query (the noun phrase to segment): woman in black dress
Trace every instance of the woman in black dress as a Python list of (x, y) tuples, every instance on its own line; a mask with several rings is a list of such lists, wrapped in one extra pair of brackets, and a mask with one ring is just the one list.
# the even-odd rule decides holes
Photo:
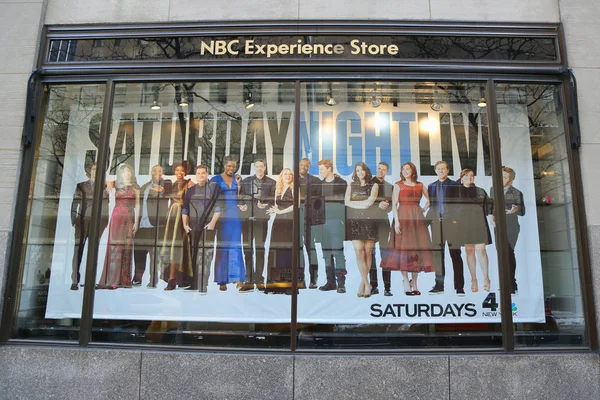
[(281, 172), (277, 181), (275, 193), (275, 205), (268, 210), (267, 214), (276, 216), (272, 226), (271, 237), (271, 244), (276, 246), (273, 253), (275, 255), (276, 267), (282, 268), (287, 268), (291, 267), (292, 259), (293, 237), (293, 217), (294, 195), (293, 189), (294, 175), (290, 168), (284, 168)]
[(361, 283), (357, 295), (360, 297), (370, 297), (371, 293), (371, 287), (368, 276), (371, 266), (372, 254), (374, 245), (378, 238), (378, 232), (377, 221), (370, 216), (369, 208), (373, 205), (377, 198), (378, 192), (378, 185), (371, 184), (372, 176), (370, 170), (366, 164), (362, 162), (358, 162), (355, 166), (352, 178), (352, 182), (347, 188), (345, 196), (345, 204), (347, 208), (347, 226), (346, 239), (352, 241), (356, 256), (359, 272), (361, 276)]
[(483, 289), (489, 292), (490, 288), (488, 258), (485, 246), (492, 243), (487, 217), (490, 210), (490, 204), (488, 196), (484, 189), (475, 186), (474, 181), (474, 172), (470, 169), (463, 169), (460, 174), (460, 181), (462, 184), (459, 189), (462, 229), (459, 230), (459, 244), (465, 246), (467, 262), (472, 282), (471, 291), (476, 292), (479, 290), (476, 272), (476, 265), (478, 259), (484, 278), (484, 284)]

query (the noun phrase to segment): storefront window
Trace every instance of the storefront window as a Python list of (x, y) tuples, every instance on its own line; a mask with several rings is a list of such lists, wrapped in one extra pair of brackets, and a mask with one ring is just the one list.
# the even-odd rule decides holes
[[(37, 145), (27, 212), (26, 233), (23, 243), (22, 268), (18, 295), (17, 316), (14, 335), (21, 338), (42, 338), (47, 337), (64, 340), (77, 340), (79, 333), (88, 240), (90, 236), (90, 220), (93, 197), (93, 184), (99, 136), (101, 125), (105, 84), (88, 85), (50, 85), (45, 88), (45, 114)], [(52, 293), (61, 293), (57, 297)]]
[[(570, 171), (565, 135), (564, 108), (559, 87), (554, 85), (512, 84), (496, 84), (502, 156), (504, 188), (510, 275), (511, 301), (517, 346), (539, 346), (582, 345), (586, 343), (579, 273)], [(541, 318), (533, 321), (523, 316), (523, 310), (534, 306)]]
[(302, 86), (301, 145), (301, 173), (307, 174), (301, 182), (310, 185), (302, 204), (305, 226), (313, 226), (303, 231), (306, 245), (299, 258), (309, 265), (310, 290), (298, 296), (298, 323), (302, 325), (298, 340), (300, 347), (415, 347), (444, 345), (501, 346), (500, 315), (497, 310), (499, 280), (496, 250), (494, 246), (489, 192), (492, 177), (489, 148), (487, 110), (482, 101), (484, 87), (482, 83), (448, 82), (401, 83), (375, 82), (337, 83), (307, 83)]
[(113, 108), (110, 142), (110, 164), (106, 170), (107, 196), (103, 202), (103, 215), (109, 224), (102, 226), (97, 274), (92, 340), (230, 346), (289, 347), (293, 214), (293, 110), (295, 88), (287, 89), (276, 82), (225, 82), (219, 83), (166, 83), (118, 84), (115, 89), (123, 99)]
[[(560, 73), (565, 69), (560, 25), (532, 26), (368, 23), (360, 28), (332, 23), (321, 26), (272, 24), (260, 30), (253, 24), (126, 27), (105, 31), (96, 27), (48, 27), (40, 60), (39, 87), (44, 93), (34, 147), (25, 149), (26, 160), (34, 159), (30, 190), (20, 189), (28, 207), (15, 224), (16, 243), (24, 243), (9, 274), (19, 277), (7, 287), (11, 338), (49, 338), (96, 343), (161, 344), (184, 346), (289, 349), (398, 349), (440, 347), (495, 349), (589, 345), (580, 279), (579, 228), (570, 177), (573, 172), (567, 132)], [(547, 77), (546, 83), (525, 83), (525, 76)], [(86, 335), (78, 335), (81, 318)]]

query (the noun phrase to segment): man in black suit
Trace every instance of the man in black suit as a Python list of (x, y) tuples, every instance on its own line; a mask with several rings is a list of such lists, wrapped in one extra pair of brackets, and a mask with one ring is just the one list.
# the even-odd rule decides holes
[(135, 272), (132, 283), (135, 287), (141, 285), (142, 277), (146, 268), (146, 256), (150, 254), (150, 281), (147, 288), (156, 288), (158, 278), (156, 268), (156, 258), (155, 256), (158, 251), (158, 243), (162, 243), (164, 232), (164, 220), (168, 213), (168, 199), (164, 194), (170, 192), (172, 183), (163, 179), (163, 168), (159, 165), (155, 165), (151, 171), (151, 180), (142, 186), (140, 190), (141, 211), (139, 226), (134, 239), (134, 254)]
[[(247, 292), (253, 290), (255, 284), (259, 290), (264, 289), (264, 279), (263, 274), (265, 262), (265, 251), (268, 228), (269, 216), (266, 211), (274, 205), (276, 181), (266, 176), (267, 165), (265, 160), (257, 158), (254, 162), (255, 175), (243, 179), (241, 183), (239, 206), (244, 242), (244, 253), (246, 269), (246, 277), (244, 285), (240, 288), (240, 292)], [(272, 265), (273, 261), (272, 257), (267, 257), (268, 268)], [(253, 240), (255, 241), (256, 263), (254, 266), (254, 256)]]
[(437, 161), (434, 167), (438, 180), (427, 186), (430, 199), (430, 207), (426, 218), (432, 225), (432, 243), (434, 250), (436, 268), (435, 275), (435, 285), (428, 293), (433, 294), (440, 294), (444, 292), (445, 267), (445, 248), (447, 243), (452, 261), (454, 274), (454, 287), (458, 296), (464, 296), (464, 267), (459, 243), (452, 243), (457, 238), (460, 213), (460, 200), (458, 190), (460, 184), (448, 178), (449, 170), (448, 164), (444, 161)]
[[(371, 183), (378, 185), (378, 196), (373, 208), (376, 218), (378, 229), (378, 240), (382, 263), (390, 249), (390, 223), (388, 215), (392, 210), (392, 199), (393, 185), (386, 181), (384, 177), (388, 174), (389, 166), (386, 162), (381, 162), (377, 165), (376, 174), (372, 179)], [(379, 294), (375, 251), (373, 251), (372, 260), (370, 271), (370, 283), (372, 288), (371, 295)], [(384, 296), (392, 296), (391, 289), (391, 270), (387, 269), (382, 269), (382, 275), (384, 283)]]
[[(313, 227), (313, 232), (319, 232), (315, 240), (321, 243), (326, 269), (326, 276), (327, 280), (326, 284), (319, 287), (320, 291), (328, 291), (335, 290), (339, 293), (346, 293), (345, 283), (347, 271), (344, 253), (345, 227), (346, 217), (345, 213), (346, 209), (344, 201), (347, 186), (347, 182), (339, 176), (333, 172), (333, 164), (331, 160), (324, 159), (318, 162), (319, 168), (319, 173), (322, 178), (317, 193), (324, 198), (325, 204), (325, 224)], [(311, 251), (311, 253), (316, 253), (316, 251)]]
[[(515, 248), (520, 231), (520, 226), (518, 216), (524, 216), (526, 212), (522, 192), (517, 189), (512, 185), (516, 175), (515, 171), (511, 168), (505, 166), (502, 171), (504, 190), (504, 207), (506, 215), (507, 237), (509, 248), (509, 263), (511, 279), (510, 284), (511, 294), (517, 294), (518, 288), (516, 280), (516, 265)], [(495, 219), (492, 213), (492, 221), (495, 227)], [(493, 186), (490, 190), (493, 199)]]
[[(78, 290), (80, 280), (81, 276), (80, 271), (80, 267), (83, 255), (85, 244), (89, 237), (89, 232), (92, 207), (95, 175), (96, 173), (96, 164), (92, 163), (86, 173), (89, 179), (77, 184), (73, 197), (71, 209), (71, 219), (72, 225), (75, 229), (75, 246), (72, 264), (72, 272), (71, 276), (72, 282), (70, 290)], [(102, 197), (102, 205), (100, 222), (99, 237), (108, 225), (108, 193), (105, 187)]]
[[(316, 289), (318, 278), (318, 262), (316, 257), (315, 242), (310, 217), (306, 212), (310, 210), (311, 200), (319, 196), (319, 189), (321, 180), (316, 176), (308, 174), (311, 166), (309, 158), (304, 158), (300, 160), (299, 167), (300, 176), (299, 183), (301, 201), (300, 212), (300, 231), (303, 246), (307, 246), (307, 251), (309, 255), (309, 289)], [(304, 272), (305, 262), (303, 251), (300, 256), (300, 268)]]

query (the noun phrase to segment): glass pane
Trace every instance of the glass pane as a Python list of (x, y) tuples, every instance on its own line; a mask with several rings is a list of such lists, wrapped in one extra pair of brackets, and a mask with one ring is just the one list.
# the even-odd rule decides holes
[(354, 82), (320, 82), (302, 84), (300, 126), (301, 216), (303, 223), (304, 248), (300, 248), (300, 260), (309, 268), (304, 274), (310, 290), (301, 290), (298, 299), (299, 347), (354, 347), (500, 346), (502, 341), (498, 308), (498, 281), (497, 258), (488, 214), (491, 209), (488, 193), (492, 182), (486, 107), (481, 83), (445, 82)]
[(515, 323), (516, 345), (521, 346), (585, 345), (588, 340), (584, 337), (585, 325), (579, 281), (577, 247), (571, 189), (570, 173), (564, 127), (564, 111), (559, 85), (499, 84), (496, 86), (503, 165), (507, 166), (503, 171), (507, 232), (509, 247), (513, 319)]
[(275, 82), (190, 83), (147, 83), (117, 84), (115, 92), (119, 97), (112, 110), (111, 155), (106, 174), (110, 189), (104, 210), (111, 220), (100, 241), (92, 339), (96, 341), (220, 346), (290, 347), (291, 267), (293, 220), (293, 119), (295, 88)]
[(93, 183), (104, 97), (105, 85), (52, 85), (45, 88), (45, 114), (38, 146), (35, 151), (34, 172), (32, 177), (22, 255), (22, 275), (18, 296), (16, 329), (15, 336), (21, 338), (52, 338), (64, 340), (74, 340), (78, 339), (83, 293), (80, 288), (85, 276), (91, 210), (93, 197)]
[(314, 58), (329, 59), (333, 58), (410, 59), (525, 61), (554, 62), (558, 59), (555, 39), (551, 37), (522, 37), (458, 36), (449, 36), (445, 33), (441, 35), (425, 35), (329, 36), (322, 35), (310, 36), (256, 36), (168, 37), (124, 38), (99, 40), (93, 39), (50, 40), (47, 62), (62, 63), (75, 61), (96, 62), (106, 61), (125, 62), (132, 60), (156, 60), (177, 59), (182, 60), (223, 59), (279, 59)]

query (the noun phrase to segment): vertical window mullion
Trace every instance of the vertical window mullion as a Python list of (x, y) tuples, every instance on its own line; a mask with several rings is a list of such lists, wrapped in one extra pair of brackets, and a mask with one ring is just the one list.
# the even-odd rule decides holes
[(488, 129), (489, 140), (491, 149), (492, 179), (494, 190), (493, 196), (494, 212), (496, 228), (496, 233), (495, 237), (497, 254), (501, 296), (500, 297), (502, 336), (503, 346), (506, 352), (513, 352), (515, 345), (513, 323), (511, 308), (510, 272), (508, 266), (508, 253), (507, 226), (504, 211), (504, 197), (502, 173), (501, 144), (499, 130), (499, 123), (494, 80), (489, 79), (486, 84), (486, 88), (485, 92), (487, 101)]
[(108, 79), (106, 83), (101, 127), (98, 152), (96, 163), (97, 167), (94, 185), (94, 196), (93, 200), (86, 266), (86, 270), (79, 342), (80, 346), (87, 346), (91, 338), (91, 331), (93, 323), (93, 313), (95, 289), (99, 242), (99, 228), (102, 206), (105, 176), (109, 161), (108, 156), (109, 152), (110, 134), (112, 125), (111, 120), (114, 89), (114, 83), (112, 79)]
[[(299, 232), (300, 223), (299, 218), (300, 209), (295, 204), (293, 210), (293, 232), (292, 273), (292, 293), (291, 316), (290, 343), (291, 351), (294, 352), (297, 346), (297, 310), (298, 282), (299, 248), (300, 239)], [(294, 129), (293, 128), (294, 135), (294, 177), (299, 177), (300, 143), (299, 135), (300, 133), (300, 80), (295, 80)], [(300, 192), (299, 179), (294, 179), (294, 192), (296, 196), (300, 196)]]
[[(598, 332), (596, 326), (593, 292), (593, 283), (589, 251), (590, 245), (587, 233), (587, 229), (583, 191), (583, 187), (579, 149), (572, 141), (573, 136), (580, 132), (572, 132), (570, 126), (574, 121), (573, 116), (579, 111), (573, 99), (577, 99), (576, 84), (572, 88), (566, 80), (562, 85), (561, 100), (568, 118), (563, 118), (565, 136), (565, 145), (567, 149), (572, 148), (567, 153), (570, 173), (571, 191), (574, 210), (574, 220), (578, 241), (578, 247), (579, 275), (585, 320), (586, 331), (591, 349), (595, 351), (598, 347)], [(578, 126), (572, 128), (579, 130)], [(571, 93), (574, 89), (575, 93)]]

